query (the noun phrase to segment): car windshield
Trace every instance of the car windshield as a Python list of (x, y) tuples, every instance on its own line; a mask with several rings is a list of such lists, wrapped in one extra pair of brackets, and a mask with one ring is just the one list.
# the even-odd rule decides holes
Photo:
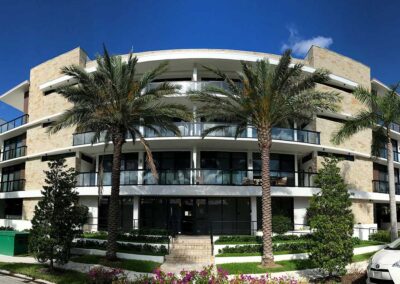
[(400, 238), (396, 240), (389, 244), (388, 245), (386, 248), (386, 249), (395, 250), (400, 250)]

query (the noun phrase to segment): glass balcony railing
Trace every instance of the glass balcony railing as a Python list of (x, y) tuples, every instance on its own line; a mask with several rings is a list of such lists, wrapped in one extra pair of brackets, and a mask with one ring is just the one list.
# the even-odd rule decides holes
[[(379, 193), (383, 193), (388, 194), (389, 192), (389, 184), (387, 181), (373, 180), (373, 191)], [(396, 183), (395, 186), (395, 193), (396, 195), (400, 195), (400, 184)]]
[(26, 152), (27, 146), (23, 146), (12, 149), (6, 150), (2, 152), (2, 160), (4, 161), (16, 158), (21, 157), (26, 155)]
[[(203, 90), (208, 87), (216, 87), (224, 89), (228, 88), (228, 84), (226, 82), (222, 81), (196, 81), (198, 82), (192, 81), (171, 81), (167, 83), (169, 83), (181, 88), (178, 91), (179, 94), (185, 94), (191, 90), (195, 90), (198, 91)], [(153, 88), (157, 87), (163, 83), (164, 82), (155, 82), (149, 84), (149, 88)]]
[[(387, 150), (385, 149), (380, 149), (379, 152), (379, 157), (386, 159), (387, 159)], [(393, 151), (393, 159), (395, 162), (399, 162), (400, 161), (399, 156), (399, 152), (395, 151)]]
[[(262, 183), (260, 171), (252, 170), (229, 170), (207, 169), (181, 169), (177, 170), (162, 170), (158, 171), (159, 179), (155, 179), (150, 170), (143, 170), (121, 171), (120, 180), (120, 185), (225, 185), (248, 186), (258, 186)], [(308, 172), (278, 171), (271, 171), (270, 176), (271, 186), (302, 187), (314, 187), (314, 179), (317, 174)], [(93, 172), (86, 173), (79, 173), (77, 179), (77, 187), (99, 186), (100, 174)], [(111, 186), (111, 172), (105, 172), (101, 174), (102, 178), (102, 186)]]
[(7, 192), (20, 191), (24, 190), (25, 184), (25, 179), (20, 179), (16, 180), (4, 181), (0, 182), (0, 192)]
[[(312, 144), (320, 144), (320, 133), (315, 131), (295, 129), (285, 128), (273, 128), (272, 133), (272, 139), (279, 140), (289, 141)], [(180, 122), (176, 124), (182, 137), (200, 137), (205, 130), (221, 125), (221, 123), (214, 123), (206, 122), (202, 123)], [(94, 136), (93, 132), (86, 132), (84, 133), (75, 133), (73, 136), (73, 145), (76, 146), (80, 145), (91, 144)], [(145, 128), (144, 131), (144, 135), (146, 138), (165, 137), (176, 137), (175, 133), (161, 129), (157, 131)], [(232, 126), (207, 134), (207, 137), (235, 137), (236, 130), (236, 126), (232, 124)], [(257, 139), (257, 133), (255, 129), (250, 128), (247, 130), (240, 134), (238, 138), (250, 138)], [(104, 134), (96, 141), (100, 142), (104, 142)], [(128, 134), (126, 138), (131, 138)]]
[(29, 115), (27, 114), (25, 114), (12, 120), (7, 122), (0, 125), (0, 133), (2, 133), (10, 130), (23, 125), (27, 123), (28, 121)]

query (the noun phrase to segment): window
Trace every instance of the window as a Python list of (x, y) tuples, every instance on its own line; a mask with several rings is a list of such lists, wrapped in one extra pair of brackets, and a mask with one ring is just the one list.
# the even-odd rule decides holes
[(0, 219), (22, 219), (22, 209), (23, 199), (2, 199), (4, 200), (0, 200)]

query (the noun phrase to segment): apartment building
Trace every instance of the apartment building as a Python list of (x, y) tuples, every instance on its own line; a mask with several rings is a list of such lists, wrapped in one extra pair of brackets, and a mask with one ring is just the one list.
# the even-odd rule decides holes
[[(261, 228), (261, 212), (260, 159), (255, 131), (251, 128), (238, 139), (234, 139), (234, 128), (216, 132), (201, 140), (202, 131), (217, 124), (197, 115), (194, 122), (176, 122), (183, 137), (164, 131), (160, 137), (147, 128), (142, 130), (153, 152), (160, 178), (155, 181), (146, 165), (146, 155), (140, 143), (132, 143), (131, 139), (124, 145), (121, 169), (120, 226), (125, 230), (136, 228), (167, 228), (181, 234), (206, 234), (212, 230), (214, 234), (253, 234)], [(91, 73), (96, 69), (96, 62), (89, 59), (83, 49), (76, 48), (32, 68), (29, 79), (0, 96), (0, 100), (20, 110), (24, 115), (0, 125), (0, 140), (1, 150), (0, 225), (22, 229), (29, 228), (35, 206), (40, 198), (48, 161), (63, 156), (69, 165), (79, 172), (77, 188), (81, 203), (89, 207), (90, 216), (86, 230), (106, 230), (111, 179), (111, 161), (112, 145), (106, 147), (102, 139), (92, 145), (92, 133), (77, 133), (73, 127), (49, 136), (46, 129), (71, 105), (54, 90), (62, 85), (74, 83), (72, 79), (60, 73), (60, 67), (77, 63)], [(339, 145), (331, 143), (332, 133), (347, 119), (364, 107), (351, 93), (359, 85), (381, 93), (388, 87), (376, 80), (371, 80), (369, 67), (352, 59), (328, 50), (313, 46), (304, 59), (294, 59), (305, 65), (304, 72), (312, 72), (317, 68), (329, 69), (331, 73), (329, 82), (316, 87), (321, 90), (338, 92), (342, 96), (341, 109), (336, 113), (320, 113), (307, 124), (293, 123), (291, 128), (276, 127), (273, 131), (271, 172), (273, 214), (285, 215), (292, 220), (294, 231), (307, 228), (306, 211), (311, 196), (319, 190), (313, 182), (324, 156), (332, 154), (342, 158), (340, 165), (351, 194), (356, 226), (362, 228), (387, 228), (389, 221), (387, 171), (384, 149), (380, 158), (371, 157), (372, 129), (361, 132)], [(224, 82), (205, 69), (203, 65), (216, 67), (235, 76), (235, 72), (240, 70), (240, 61), (254, 62), (266, 58), (273, 64), (277, 64), (280, 56), (263, 53), (229, 50), (194, 49), (190, 50), (170, 50), (136, 53), (139, 60), (138, 72), (142, 73), (164, 61), (169, 61), (169, 70), (154, 83), (169, 81), (181, 87), (180, 92), (166, 99), (187, 105), (196, 115), (196, 106), (185, 96), (188, 89), (200, 89), (210, 85), (224, 86)], [(395, 152), (395, 178), (398, 183), (400, 163), (398, 151), (400, 135), (400, 125), (393, 124), (392, 135)]]

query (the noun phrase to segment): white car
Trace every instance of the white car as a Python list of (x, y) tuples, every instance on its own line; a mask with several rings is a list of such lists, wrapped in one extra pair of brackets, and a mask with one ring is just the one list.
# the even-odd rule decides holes
[(369, 261), (367, 269), (368, 278), (367, 283), (391, 283), (400, 284), (400, 238), (393, 242), (388, 245), (383, 249), (374, 254)]

